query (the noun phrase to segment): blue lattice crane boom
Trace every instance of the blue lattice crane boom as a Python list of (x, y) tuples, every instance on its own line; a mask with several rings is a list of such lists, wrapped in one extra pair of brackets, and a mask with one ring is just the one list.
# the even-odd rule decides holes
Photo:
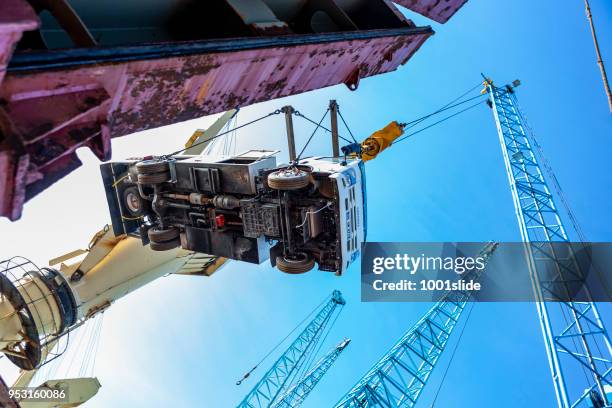
[(283, 395), (279, 397), (278, 402), (273, 405), (273, 408), (295, 408), (300, 406), (335, 362), (340, 355), (348, 345), (351, 339), (344, 339), (324, 356), (304, 375), (302, 379), (287, 390)]
[[(409, 330), (405, 334), (335, 406), (337, 408), (370, 408), (379, 407), (410, 408), (414, 407), (450, 337), (471, 295), (469, 291), (449, 291)], [(499, 244), (493, 242), (486, 245), (479, 254), (486, 264)], [(478, 280), (483, 270), (466, 272), (462, 279), (467, 280)]]
[[(534, 146), (540, 154), (541, 149), (532, 134), (528, 133), (528, 127), (520, 110), (515, 92), (520, 81), (501, 87), (494, 85), (493, 81), (485, 77), (485, 90), (490, 96), (489, 102), (494, 115), (507, 174), (523, 241), (530, 244), (525, 247), (531, 255), (529, 265), (538, 313), (559, 408), (594, 407), (599, 408), (612, 404), (612, 349), (607, 330), (600, 316), (597, 305), (592, 301), (577, 302), (557, 291), (580, 278), (581, 287), (585, 287), (583, 275), (567, 274), (568, 265), (575, 265), (576, 261), (570, 246), (568, 255), (558, 256), (559, 243), (569, 243), (567, 231), (560, 217), (554, 196), (544, 176), (542, 169), (547, 171), (562, 203), (566, 205), (562, 192), (550, 167), (541, 156), (543, 167), (540, 167)], [(544, 270), (550, 260), (554, 261), (558, 273), (554, 281), (545, 280), (538, 272)], [(567, 204), (568, 218), (583, 241), (581, 230)], [(575, 373), (583, 369), (587, 381), (583, 384), (578, 383)], [(564, 301), (546, 302), (552, 298)]]
[(246, 396), (238, 406), (238, 408), (260, 408), (272, 406), (286, 387), (289, 380), (304, 361), (305, 356), (311, 352), (337, 308), (345, 305), (345, 301), (340, 291), (335, 290), (329, 299), (319, 310), (315, 317), (310, 321), (299, 335), (275, 362)]

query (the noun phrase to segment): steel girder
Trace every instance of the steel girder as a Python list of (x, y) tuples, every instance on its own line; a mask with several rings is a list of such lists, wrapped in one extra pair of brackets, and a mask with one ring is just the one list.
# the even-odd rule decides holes
[[(604, 385), (612, 385), (612, 351), (608, 334), (595, 303), (570, 301), (568, 287), (573, 284), (584, 284), (584, 279), (577, 265), (571, 246), (558, 243), (569, 243), (568, 235), (561, 219), (552, 194), (548, 186), (529, 139), (523, 117), (518, 106), (518, 102), (512, 86), (497, 87), (488, 79), (485, 84), (490, 95), (507, 174), (523, 241), (529, 243), (526, 248), (537, 307), (558, 404), (562, 408), (588, 406), (589, 394), (595, 389), (605, 401)], [(568, 376), (576, 377), (580, 368), (592, 379), (582, 387), (575, 378)], [(545, 264), (553, 261), (556, 272), (554, 276), (542, 276)]]
[(285, 388), (287, 382), (302, 362), (307, 353), (313, 348), (330, 319), (333, 313), (339, 305), (343, 306), (346, 302), (339, 291), (334, 291), (330, 299), (322, 307), (316, 315), (288, 348), (276, 361), (238, 406), (238, 408), (258, 408), (269, 407), (274, 403)]
[(300, 406), (331, 367), (350, 342), (350, 339), (344, 339), (316, 363), (303, 377), (300, 381), (286, 391), (283, 395), (279, 397), (278, 402), (274, 404), (273, 408), (295, 408)]
[[(471, 295), (469, 291), (449, 291), (373, 366), (373, 367), (335, 406), (335, 408), (372, 408), (376, 407), (395, 408), (410, 408), (414, 407), (449, 339)], [(478, 254), (485, 259), (485, 265), (497, 246), (497, 243), (490, 243)], [(478, 280), (481, 272), (473, 271), (466, 273), (465, 280)]]

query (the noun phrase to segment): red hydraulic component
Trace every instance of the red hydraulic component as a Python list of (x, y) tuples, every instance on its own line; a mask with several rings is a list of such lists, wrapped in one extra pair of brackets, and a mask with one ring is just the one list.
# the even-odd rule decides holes
[[(288, 0), (281, 2), (269, 0), (214, 0), (203, 2), (183, 0), (151, 3), (136, 0), (74, 1), (57, 0), (1, 0), (0, 5), (0, 215), (15, 220), (19, 218), (25, 202), (82, 164), (74, 152), (80, 147), (89, 147), (100, 160), (108, 160), (111, 154), (110, 138), (191, 119), (251, 104), (343, 83), (355, 89), (360, 79), (392, 71), (407, 61), (433, 33), (430, 27), (418, 27), (387, 0), (357, 0), (349, 2), (334, 0)], [(449, 18), (464, 2), (459, 0), (396, 0), (411, 9), (439, 21)]]
[(224, 228), (226, 223), (225, 216), (222, 214), (215, 216), (216, 226), (219, 228)]

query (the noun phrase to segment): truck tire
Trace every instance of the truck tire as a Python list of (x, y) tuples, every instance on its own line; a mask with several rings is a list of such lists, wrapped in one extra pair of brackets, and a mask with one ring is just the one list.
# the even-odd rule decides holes
[(147, 231), (148, 238), (152, 242), (160, 243), (178, 238), (179, 236), (179, 228), (171, 227), (167, 229), (161, 229), (157, 227), (153, 227)]
[(138, 174), (138, 184), (159, 184), (165, 182), (170, 181), (170, 173), (166, 171), (162, 173), (146, 174)]
[(299, 169), (293, 168), (289, 169), (285, 169), (277, 170), (269, 174), (267, 178), (267, 183), (270, 188), (276, 190), (295, 190), (303, 188), (309, 185), (310, 179), (309, 173)]
[(138, 174), (148, 174), (163, 173), (169, 171), (169, 165), (167, 161), (161, 160), (143, 160), (145, 161), (138, 162), (135, 167)]
[(174, 249), (178, 247), (180, 247), (180, 240), (177, 238), (171, 240), (162, 242), (155, 242), (151, 241), (150, 244), (150, 248), (154, 251), (164, 251)]
[(123, 190), (123, 202), (125, 207), (132, 217), (140, 217), (144, 215), (146, 205), (145, 200), (141, 197), (137, 187), (133, 185)]
[(299, 274), (307, 272), (311, 270), (315, 265), (314, 260), (310, 254), (302, 252), (300, 252), (294, 255), (289, 257), (283, 256), (276, 256), (276, 267), (281, 271), (290, 274)]

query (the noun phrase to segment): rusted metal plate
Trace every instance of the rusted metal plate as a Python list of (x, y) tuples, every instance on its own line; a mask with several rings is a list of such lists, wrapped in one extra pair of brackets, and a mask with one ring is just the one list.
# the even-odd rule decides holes
[(446, 23), (468, 0), (392, 0), (393, 2), (401, 5), (409, 9), (433, 20), (440, 23)]
[(408, 28), (397, 29), (209, 41), (139, 46), (68, 50), (60, 52), (40, 52), (15, 55), (0, 89), (0, 113), (5, 119), (12, 147), (4, 146), (0, 151), (10, 152), (0, 164), (0, 173), (15, 175), (0, 187), (0, 214), (13, 219), (20, 218), (22, 203), (80, 165), (74, 150), (82, 146), (90, 146), (102, 161), (110, 157), (110, 138), (203, 116), (250, 104), (343, 83), (395, 70), (409, 59), (433, 32), (430, 28)]
[(0, 13), (0, 84), (4, 76), (8, 63), (11, 57), (15, 46), (21, 37), (23, 32), (36, 29), (39, 24), (38, 16), (25, 0), (3, 0), (2, 9)]
[(78, 167), (82, 164), (74, 152), (80, 147), (89, 147), (100, 160), (110, 159), (110, 138), (106, 122), (106, 115), (110, 101), (108, 93), (99, 86), (86, 88), (61, 88), (16, 95), (10, 99), (4, 99), (4, 103), (0, 106), (0, 157), (0, 172), (6, 177), (0, 185), (0, 209), (4, 215), (12, 219), (19, 218), (23, 203)]
[[(352, 89), (358, 86), (360, 79), (392, 71), (407, 61), (433, 32), (429, 27), (419, 27), (400, 13), (390, 0), (358, 0), (349, 3), (336, 0), (295, 0), (279, 2), (270, 0), (224, 0), (204, 5), (213, 13), (231, 17), (232, 25), (220, 24), (216, 31), (189, 31), (188, 41), (162, 22), (172, 8), (165, 3), (149, 17), (153, 26), (150, 37), (129, 34), (130, 22), (137, 25), (141, 9), (133, 2), (127, 15), (121, 14), (122, 27), (113, 26), (115, 8), (104, 3), (75, 2), (77, 11), (101, 40), (98, 47), (57, 49), (62, 43), (56, 28), (43, 24), (41, 33), (49, 33), (50, 50), (43, 50), (40, 34), (30, 32), (19, 45), (21, 51), (14, 53), (15, 47), (25, 31), (36, 30), (41, 23), (26, 0), (4, 0), (0, 5), (0, 214), (14, 220), (20, 217), (23, 203), (80, 165), (75, 149), (89, 146), (102, 161), (111, 157), (110, 138), (203, 116), (254, 103), (344, 83)], [(447, 21), (466, 0), (392, 0), (439, 22)], [(232, 33), (243, 33), (246, 37), (224, 39)], [(110, 25), (114, 34), (98, 31)], [(177, 0), (183, 7), (193, 2)], [(160, 42), (144, 43), (144, 38)]]
[(7, 408), (20, 408), (20, 405), (13, 399), (9, 395), (9, 389), (3, 378), (0, 375), (0, 407)]
[(129, 65), (125, 73), (125, 85), (109, 116), (111, 135), (122, 135), (145, 129), (164, 125), (251, 104), (317, 89), (346, 82), (354, 71), (358, 69), (360, 77), (366, 77), (394, 70), (414, 53), (430, 33), (413, 35), (329, 43), (270, 48), (229, 53), (212, 53), (207, 55), (138, 62)]

